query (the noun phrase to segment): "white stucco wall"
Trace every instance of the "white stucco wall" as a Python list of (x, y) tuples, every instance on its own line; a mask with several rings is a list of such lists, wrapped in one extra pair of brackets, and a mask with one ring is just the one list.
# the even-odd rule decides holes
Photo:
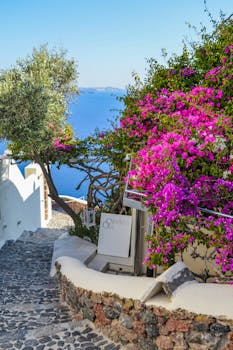
[(45, 227), (52, 216), (52, 201), (50, 197), (47, 197), (47, 201), (48, 203), (47, 207), (48, 211), (48, 216), (47, 221), (44, 214), (45, 210), (45, 206), (44, 189), (44, 177), (43, 177), (41, 169), (39, 165), (34, 163), (32, 163), (25, 167), (25, 177), (27, 182), (33, 174), (37, 177), (37, 178), (39, 186), (40, 196), (40, 227)]
[[(39, 167), (33, 164), (26, 167), (32, 170), (25, 170), (28, 176), (24, 178), (16, 164), (11, 164), (11, 160), (3, 158), (0, 163), (0, 248), (4, 243), (6, 239), (17, 239), (24, 230), (29, 230), (33, 231), (40, 227), (46, 226), (46, 222), (44, 218), (44, 188), (43, 177)], [(51, 218), (51, 207), (49, 211)]]

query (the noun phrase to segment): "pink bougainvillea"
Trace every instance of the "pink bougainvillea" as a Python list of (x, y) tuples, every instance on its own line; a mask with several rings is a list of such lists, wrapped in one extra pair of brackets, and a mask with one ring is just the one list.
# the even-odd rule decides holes
[[(128, 174), (129, 185), (146, 195), (145, 204), (151, 212), (155, 228), (155, 234), (147, 237), (148, 243), (148, 250), (145, 263), (152, 268), (158, 265), (167, 265), (172, 264), (176, 253), (181, 252), (191, 243), (197, 241), (216, 248), (216, 264), (220, 265), (223, 273), (233, 270), (233, 219), (208, 215), (201, 213), (200, 208), (205, 208), (232, 215), (233, 204), (232, 199), (233, 183), (232, 118), (223, 110), (223, 106), (232, 99), (229, 90), (219, 88), (220, 84), (225, 87), (232, 78), (232, 61), (233, 45), (224, 48), (225, 55), (222, 61), (222, 65), (211, 69), (205, 76), (205, 84), (191, 88), (188, 92), (163, 90), (153, 93), (149, 93), (136, 103), (133, 111), (128, 111), (120, 122), (121, 129), (129, 139), (136, 141), (143, 146), (132, 159), (132, 169)], [(195, 71), (190, 66), (180, 72), (185, 76), (195, 75)], [(192, 222), (192, 231), (184, 229)], [(203, 229), (208, 229), (213, 233), (205, 234)], [(218, 89), (213, 85), (218, 81)]]
[(54, 141), (54, 147), (59, 150), (60, 150), (69, 151), (67, 152), (71, 151), (72, 147), (71, 145), (67, 145), (63, 143), (57, 138), (55, 138)]
[(75, 146), (77, 143), (73, 136), (73, 132), (71, 127), (68, 123), (65, 127), (66, 128), (61, 128), (58, 130), (57, 131), (57, 136), (53, 138), (53, 144), (54, 150), (60, 154), (60, 155), (64, 155), (71, 154), (71, 152), (75, 150)]

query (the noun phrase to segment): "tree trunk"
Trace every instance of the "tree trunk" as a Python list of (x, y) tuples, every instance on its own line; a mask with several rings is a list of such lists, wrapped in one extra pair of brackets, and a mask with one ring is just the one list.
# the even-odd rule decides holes
[(65, 212), (71, 217), (73, 221), (75, 226), (80, 219), (78, 214), (61, 198), (60, 198), (55, 185), (52, 178), (49, 168), (49, 164), (47, 164), (45, 165), (40, 159), (36, 159), (36, 161), (39, 165), (47, 182), (49, 189), (49, 195)]

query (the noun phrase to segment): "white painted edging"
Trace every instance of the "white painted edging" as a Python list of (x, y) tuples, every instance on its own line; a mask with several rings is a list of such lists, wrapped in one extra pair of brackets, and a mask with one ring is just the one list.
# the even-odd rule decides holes
[(92, 257), (96, 254), (96, 247), (94, 244), (75, 236), (62, 235), (60, 238), (55, 241), (54, 246), (53, 255), (52, 259), (50, 275), (54, 276), (56, 272), (55, 263), (58, 259), (58, 258), (66, 256), (70, 258), (73, 258), (85, 264)]
[(72, 282), (76, 286), (85, 289), (90, 290), (96, 293), (106, 292), (119, 295), (122, 298), (131, 298), (137, 300), (144, 301), (147, 296), (147, 292), (149, 289), (154, 287), (154, 282), (152, 278), (144, 277), (140, 277), (120, 275), (114, 275), (108, 274), (93, 270), (84, 265), (82, 262), (74, 258), (71, 258), (67, 256), (64, 256), (57, 259), (58, 264), (61, 265), (61, 273), (66, 276), (68, 280)]
[(221, 317), (233, 320), (233, 286), (229, 285), (209, 283), (185, 283), (178, 288), (174, 296), (170, 299), (163, 294), (157, 295), (152, 298), (146, 302), (146, 305), (151, 305), (156, 306), (163, 307), (171, 311), (181, 308), (197, 314), (202, 314), (217, 317)]
[[(228, 319), (233, 319), (233, 286), (229, 285), (218, 284), (208, 283), (210, 284), (192, 283), (185, 283), (177, 289), (171, 298), (162, 293), (155, 295), (161, 290), (165, 277), (170, 278), (170, 275), (168, 271), (157, 278), (139, 277), (107, 274), (90, 269), (80, 260), (75, 255), (75, 250), (69, 249), (64, 247), (64, 255), (62, 251), (61, 241), (60, 248), (59, 257), (53, 259), (53, 264), (56, 260), (61, 267), (61, 273), (77, 287), (90, 290), (96, 293), (100, 293), (104, 292), (116, 294), (123, 298), (129, 298), (146, 302), (146, 305), (151, 305), (165, 308), (169, 310), (175, 310), (179, 308), (184, 309), (191, 312), (218, 317), (222, 316)], [(71, 239), (78, 238), (76, 237), (67, 237), (67, 243)]]

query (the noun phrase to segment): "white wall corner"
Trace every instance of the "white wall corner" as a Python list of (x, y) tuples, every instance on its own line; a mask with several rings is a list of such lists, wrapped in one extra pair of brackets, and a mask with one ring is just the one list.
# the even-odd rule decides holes
[(38, 227), (45, 227), (51, 216), (52, 211), (51, 206), (51, 199), (47, 198), (46, 206), (47, 210), (45, 216), (45, 193), (44, 178), (40, 167), (36, 164), (30, 164), (25, 169), (25, 178), (21, 173), (17, 165), (13, 160), (3, 159), (0, 164), (0, 214), (0, 247), (8, 239), (17, 239), (24, 230), (28, 230), (35, 231)]
[(40, 227), (46, 227), (48, 223), (52, 217), (52, 201), (50, 197), (48, 195), (49, 191), (46, 188), (47, 186), (45, 178), (39, 165), (35, 163), (31, 163), (26, 167), (25, 168), (25, 178), (29, 177), (30, 175), (35, 174), (39, 182), (40, 190), (40, 220), (41, 222)]

